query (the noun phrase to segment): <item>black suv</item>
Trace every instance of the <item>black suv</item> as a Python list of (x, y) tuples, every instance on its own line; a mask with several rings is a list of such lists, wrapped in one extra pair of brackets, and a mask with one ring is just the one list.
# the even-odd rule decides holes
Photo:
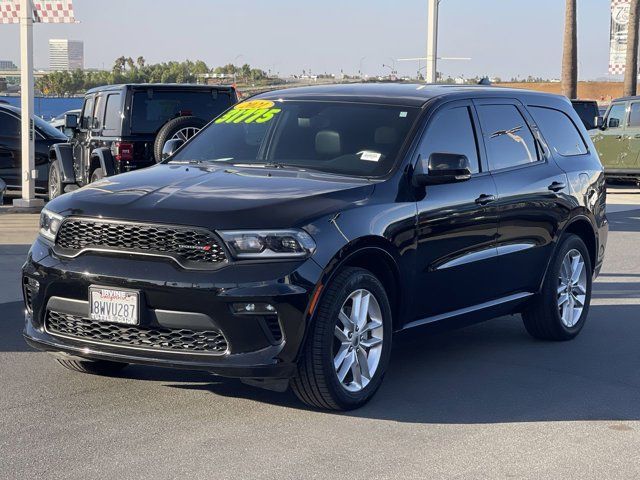
[[(20, 120), (21, 116), (21, 109), (5, 104), (0, 104), (0, 178), (6, 181), (7, 189), (11, 191), (20, 191), (22, 187), (21, 128)], [(47, 195), (47, 179), (49, 164), (49, 150), (55, 144), (67, 142), (67, 137), (48, 123), (34, 115), (35, 143), (35, 166), (37, 173), (37, 177), (35, 181), (35, 193), (42, 195)]]
[(187, 140), (197, 133), (204, 125), (238, 101), (235, 89), (230, 86), (212, 86), (185, 84), (128, 84), (99, 87), (88, 91), (80, 114), (65, 114), (64, 129), (74, 133), (67, 145), (58, 145), (51, 149), (51, 159), (48, 186), (50, 198), (54, 198), (76, 186), (82, 186), (103, 177), (147, 167), (160, 160), (164, 144), (170, 139)]
[(301, 400), (318, 408), (347, 409), (364, 404), (380, 385), (389, 361), (394, 332), (435, 324), (457, 326), (519, 311), (531, 336), (563, 341), (575, 337), (586, 323), (593, 279), (602, 265), (608, 228), (605, 212), (606, 191), (602, 165), (577, 114), (563, 97), (517, 90), (471, 87), (378, 84), (300, 88), (266, 93), (232, 107), (156, 167), (113, 177), (53, 200), (42, 213), (40, 234), (31, 249), (22, 274), (26, 307), (25, 339), (34, 347), (54, 352), (65, 367), (92, 373), (114, 373), (130, 363), (201, 369), (272, 389), (292, 388)]

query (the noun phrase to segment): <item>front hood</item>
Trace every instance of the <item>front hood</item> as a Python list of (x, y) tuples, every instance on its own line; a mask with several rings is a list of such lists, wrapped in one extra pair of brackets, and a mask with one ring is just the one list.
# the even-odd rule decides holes
[(367, 198), (373, 190), (373, 184), (367, 180), (293, 170), (250, 168), (239, 168), (231, 166), (211, 166), (162, 164), (150, 168), (107, 178), (55, 199), (46, 208), (65, 215), (87, 216), (136, 221), (199, 226), (216, 229), (281, 228), (303, 226), (310, 219), (344, 209)]

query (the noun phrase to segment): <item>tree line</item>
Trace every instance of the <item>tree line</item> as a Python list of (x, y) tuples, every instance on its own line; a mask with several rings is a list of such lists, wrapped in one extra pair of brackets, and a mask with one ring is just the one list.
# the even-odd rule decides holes
[(179, 62), (175, 61), (148, 65), (143, 57), (134, 58), (122, 56), (116, 59), (111, 70), (81, 70), (52, 72), (36, 80), (36, 88), (45, 95), (60, 96), (66, 96), (84, 92), (88, 89), (104, 85), (128, 83), (196, 83), (199, 75), (214, 74), (224, 74), (230, 77), (235, 81), (248, 83), (261, 81), (267, 79), (267, 73), (260, 69), (254, 68), (247, 64), (240, 66), (230, 64), (212, 69), (202, 60)]

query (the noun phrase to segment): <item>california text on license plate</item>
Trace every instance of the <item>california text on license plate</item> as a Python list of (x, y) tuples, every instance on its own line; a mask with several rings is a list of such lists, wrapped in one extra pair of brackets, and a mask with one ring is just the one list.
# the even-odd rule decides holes
[(90, 318), (93, 320), (134, 325), (138, 324), (139, 300), (139, 293), (134, 291), (128, 291), (99, 287), (89, 287)]

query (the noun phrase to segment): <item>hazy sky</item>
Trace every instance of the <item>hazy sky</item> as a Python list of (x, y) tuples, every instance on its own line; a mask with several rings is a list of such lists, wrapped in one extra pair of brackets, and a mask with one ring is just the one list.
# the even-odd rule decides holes
[[(315, 73), (344, 71), (348, 73), (356, 72), (363, 56), (363, 72), (373, 74), (389, 71), (381, 66), (396, 58), (425, 56), (427, 0), (250, 0), (236, 1), (202, 0), (74, 0), (76, 16), (82, 23), (75, 25), (35, 25), (35, 66), (48, 68), (48, 38), (80, 39), (84, 41), (86, 67), (110, 67), (118, 56), (144, 56), (148, 62), (191, 59), (201, 59), (211, 66), (232, 62), (245, 63), (283, 74), (300, 73), (303, 68)], [(442, 0), (440, 18), (440, 56), (472, 57), (472, 61), (445, 61), (440, 63), (439, 70), (452, 75), (496, 75), (506, 78), (518, 75), (559, 77), (560, 72), (565, 0)], [(579, 18), (579, 63), (581, 79), (591, 79), (608, 75), (609, 0), (578, 0)], [(19, 60), (18, 26), (0, 24), (0, 59)], [(417, 63), (397, 63), (400, 74), (416, 72)]]

